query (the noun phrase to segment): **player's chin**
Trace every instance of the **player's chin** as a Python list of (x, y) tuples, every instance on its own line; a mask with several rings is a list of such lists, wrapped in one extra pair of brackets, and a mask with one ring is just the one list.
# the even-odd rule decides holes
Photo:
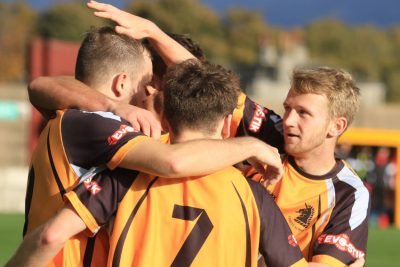
[(287, 154), (296, 157), (294, 156), (298, 156), (302, 154), (302, 149), (297, 146), (298, 145), (290, 144), (285, 144), (285, 151)]

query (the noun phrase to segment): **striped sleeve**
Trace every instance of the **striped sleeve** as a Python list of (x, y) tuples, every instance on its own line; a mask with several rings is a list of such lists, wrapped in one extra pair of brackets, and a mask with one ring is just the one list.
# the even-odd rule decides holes
[(132, 147), (138, 142), (146, 138), (142, 133), (136, 131), (124, 120), (110, 112), (88, 112), (76, 110), (67, 110), (63, 117), (61, 125), (61, 131), (65, 152), (71, 164), (87, 169), (93, 166), (98, 166), (106, 164), (111, 168), (115, 168), (120, 162), (129, 150)]
[(312, 261), (338, 266), (349, 265), (359, 258), (365, 258), (368, 235), (368, 220), (370, 205), (370, 199), (369, 192), (358, 177), (348, 168), (344, 167), (338, 174), (334, 180), (335, 192), (335, 205), (328, 223), (324, 230), (315, 243), (313, 250), (313, 256)]
[(80, 217), (85, 223), (91, 234), (95, 234), (99, 229), (101, 227), (109, 222), (114, 216), (120, 202), (135, 180), (139, 172), (130, 170), (119, 168), (113, 171), (106, 170), (87, 179), (81, 183), (73, 190), (65, 194), (64, 198), (69, 202)]
[(282, 121), (281, 117), (272, 110), (266, 108), (255, 102), (242, 93), (239, 98), (238, 105), (234, 111), (231, 126), (231, 135), (236, 137), (241, 136), (253, 136), (265, 142), (270, 145), (278, 148), (281, 153), (283, 153), (283, 140)]

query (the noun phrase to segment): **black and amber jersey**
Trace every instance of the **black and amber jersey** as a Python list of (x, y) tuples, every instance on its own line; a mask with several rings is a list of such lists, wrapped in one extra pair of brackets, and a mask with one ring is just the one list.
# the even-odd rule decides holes
[(65, 195), (92, 233), (96, 233), (100, 227), (115, 217), (110, 243), (109, 266), (256, 266), (259, 251), (263, 254), (269, 266), (303, 266), (307, 264), (300, 251), (281, 212), (272, 199), (258, 183), (246, 179), (233, 166), (212, 174), (200, 177), (168, 179), (120, 169), (113, 171), (108, 170), (87, 180), (72, 191)]
[(368, 233), (369, 193), (358, 176), (354, 172), (344, 161), (338, 160), (334, 169), (326, 175), (320, 176), (310, 175), (301, 170), (292, 158), (288, 157), (284, 162), (284, 177), (276, 184), (268, 187), (268, 191), (272, 194), (276, 201), (298, 242), (304, 257), (309, 261), (324, 263), (333, 266), (343, 266), (352, 263), (355, 259), (365, 257)]
[[(53, 216), (63, 205), (63, 195), (74, 187), (82, 179), (87, 175), (100, 169), (116, 167), (130, 148), (145, 137), (132, 129), (128, 123), (111, 113), (103, 112), (87, 112), (75, 110), (58, 111), (56, 117), (50, 121), (42, 132), (36, 149), (33, 154), (29, 174), (26, 197), (24, 235), (30, 232)], [(71, 255), (79, 254), (79, 249), (86, 250), (86, 245), (77, 248), (77, 253), (59, 254), (57, 259), (58, 267), (75, 258)], [(90, 247), (95, 247), (92, 243)]]
[[(268, 188), (276, 200), (298, 242), (304, 256), (307, 260), (329, 264), (333, 266), (340, 266), (351, 263), (357, 258), (365, 256), (368, 228), (367, 215), (369, 211), (369, 193), (359, 178), (344, 161), (338, 161), (334, 170), (328, 174), (320, 177), (306, 174), (298, 167), (289, 156), (284, 163), (284, 178), (277, 184)], [(235, 115), (241, 119), (240, 124), (244, 128), (243, 135), (250, 135), (262, 140), (275, 147), (274, 142), (268, 141), (268, 131), (263, 130), (262, 126), (270, 129), (275, 140), (279, 140), (277, 132), (282, 134), (281, 121), (274, 112), (269, 117), (269, 126), (265, 126), (262, 118), (272, 113), (242, 95), (239, 102), (239, 109), (234, 111), (237, 113), (251, 106), (249, 115)], [(249, 168), (244, 172), (246, 176), (251, 176), (255, 180), (259, 180), (259, 175)], [(258, 125), (257, 121), (262, 121), (261, 127), (253, 128)], [(278, 149), (282, 148), (278, 141)]]
[(280, 152), (283, 153), (283, 138), (282, 121), (281, 117), (272, 110), (270, 110), (258, 104), (253, 101), (243, 93), (239, 96), (237, 108), (233, 112), (231, 127), (231, 136), (239, 137), (242, 136), (253, 136), (264, 141), (266, 143), (279, 149)]

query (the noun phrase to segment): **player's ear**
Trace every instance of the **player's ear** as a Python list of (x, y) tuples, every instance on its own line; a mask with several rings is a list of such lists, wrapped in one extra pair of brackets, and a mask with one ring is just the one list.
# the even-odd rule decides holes
[(157, 94), (159, 91), (151, 85), (146, 85), (148, 86), (145, 86), (146, 95), (149, 96), (151, 96)]
[(225, 115), (224, 122), (221, 134), (224, 139), (230, 137), (230, 131), (232, 119), (232, 114), (230, 114), (226, 116)]
[(348, 123), (347, 124), (347, 119), (344, 117), (337, 117), (339, 118), (334, 118), (330, 123), (328, 134), (328, 137), (338, 137), (346, 130)]
[(116, 74), (113, 80), (112, 89), (112, 91), (114, 95), (114, 97), (120, 100), (125, 98), (127, 94), (129, 94), (130, 83), (128, 74), (126, 72), (123, 72)]

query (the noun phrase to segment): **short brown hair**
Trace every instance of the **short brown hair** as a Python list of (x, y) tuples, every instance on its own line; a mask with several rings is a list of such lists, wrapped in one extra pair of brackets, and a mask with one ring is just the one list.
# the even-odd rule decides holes
[(144, 53), (146, 49), (141, 42), (123, 35), (116, 33), (115, 30), (110, 27), (102, 27), (100, 28), (92, 28), (87, 34), (80, 47), (77, 59), (75, 73), (76, 79), (90, 85), (93, 85), (101, 83), (107, 80), (110, 76), (117, 72), (122, 71), (128, 72), (132, 77), (136, 77), (136, 73), (140, 70), (144, 63)]
[(319, 68), (305, 69), (295, 69), (293, 72), (291, 84), (291, 90), (299, 94), (315, 94), (324, 95), (328, 98), (329, 104), (329, 113), (331, 118), (344, 117), (346, 118), (349, 126), (353, 121), (355, 116), (359, 109), (360, 103), (360, 89), (356, 86), (355, 82), (350, 74), (344, 70), (327, 67), (317, 67)]
[(165, 75), (163, 83), (164, 91), (164, 114), (171, 127), (172, 133), (178, 134), (184, 129), (198, 130), (208, 134), (214, 133), (219, 122), (226, 116), (232, 113), (236, 107), (238, 98), (240, 91), (239, 79), (236, 75), (219, 65), (212, 64), (207, 62), (200, 62), (196, 60), (189, 60), (184, 62), (170, 67)]

